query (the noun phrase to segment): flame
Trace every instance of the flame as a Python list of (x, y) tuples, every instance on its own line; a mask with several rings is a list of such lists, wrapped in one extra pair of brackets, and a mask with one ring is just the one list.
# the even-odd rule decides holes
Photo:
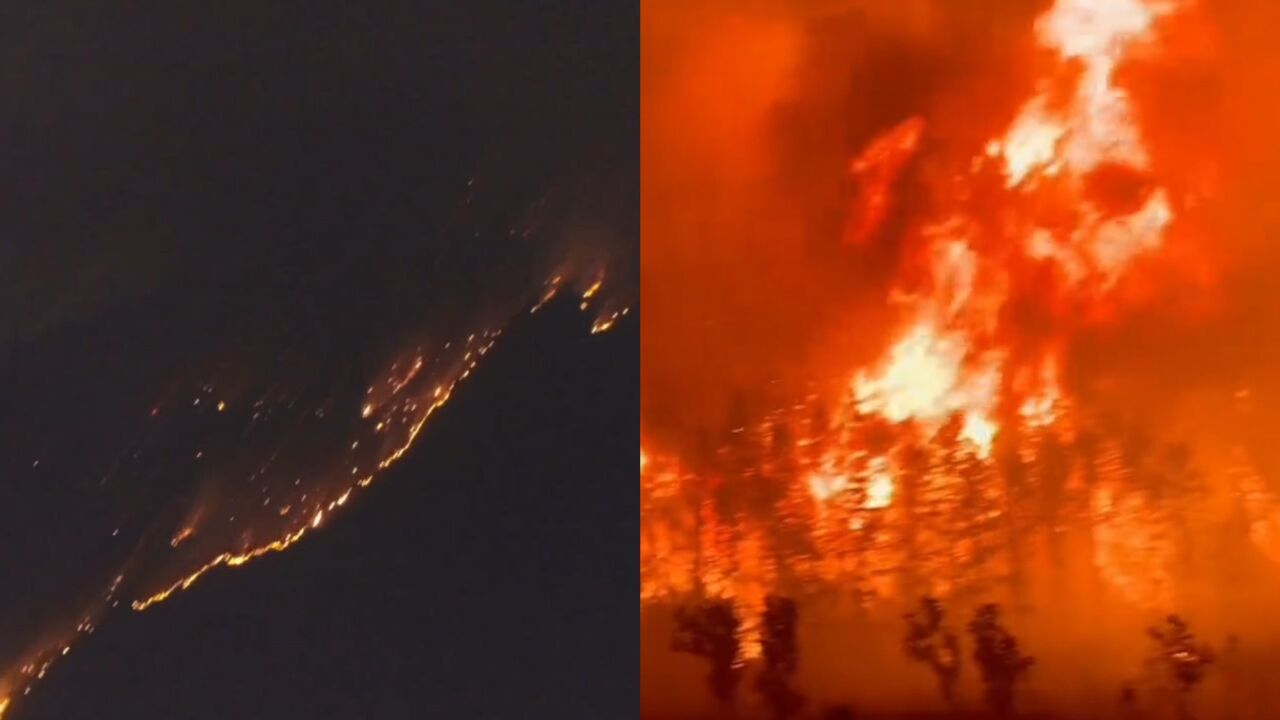
[(808, 482), (810, 490), (814, 498), (820, 502), (827, 502), (849, 487), (850, 483), (848, 477), (840, 474), (832, 474), (820, 471), (810, 475)]
[(923, 118), (917, 116), (904, 121), (875, 139), (867, 147), (850, 165), (850, 174), (861, 184), (858, 207), (851, 213), (852, 223), (846, 233), (846, 241), (858, 245), (868, 243), (879, 229), (889, 212), (893, 186), (901, 175), (907, 163), (918, 148), (925, 126)]
[[(315, 508), (307, 523), (271, 542), (240, 552), (225, 552), (217, 555), (187, 575), (151, 595), (132, 602), (132, 609), (142, 611), (169, 598), (175, 593), (189, 588), (208, 572), (219, 566), (236, 567), (269, 553), (284, 551), (303, 538), (308, 530), (319, 529), (325, 518), (325, 513), (344, 505), (355, 489), (369, 487), (377, 473), (369, 473), (357, 478), (354, 483), (330, 501)], [(457, 383), (465, 379), (476, 366), (481, 352), (467, 353), (469, 360), (457, 377), (445, 384), (434, 386), (429, 395), (431, 399), (410, 426), (404, 442), (393, 449), (376, 464), (377, 472), (387, 469), (403, 456), (414, 443), (420, 432), (432, 415), (448, 401)], [(418, 373), (423, 366), (422, 358), (417, 356), (404, 377), (395, 377), (396, 365), (392, 369), (393, 376), (385, 382), (392, 387), (392, 396), (400, 393)], [(495, 343), (499, 333), (486, 331), (481, 335), (488, 340), (481, 348), (486, 352)], [(369, 418), (371, 405), (366, 404), (361, 409), (361, 418)], [(418, 407), (419, 399), (408, 399), (403, 407)], [(191, 534), (185, 530), (174, 540), (174, 545)], [(477, 337), (472, 335), (469, 343)]]
[(602, 315), (595, 320), (592, 325), (590, 330), (591, 334), (599, 334), (607, 331), (614, 327), (617, 322), (629, 312), (629, 307), (624, 308), (611, 312), (606, 315)]
[(882, 415), (896, 422), (914, 419), (937, 425), (958, 411), (965, 416), (965, 436), (987, 450), (996, 426), (987, 416), (996, 400), (998, 366), (989, 360), (981, 371), (967, 372), (964, 366), (967, 354), (962, 337), (940, 336), (929, 326), (916, 326), (891, 349), (884, 369), (876, 376), (860, 370), (854, 380), (854, 393), (862, 412)]
[(1056, 52), (1062, 61), (1079, 61), (1084, 67), (1068, 106), (1058, 111), (1051, 108), (1047, 89), (1027, 102), (1003, 144), (1009, 182), (1015, 186), (1035, 170), (1061, 163), (1078, 177), (1107, 161), (1145, 169), (1149, 158), (1135, 122), (1128, 94), (1114, 84), (1114, 70), (1136, 43), (1151, 40), (1152, 25), (1158, 15), (1173, 11), (1173, 3), (1158, 4), (1141, 0), (1061, 0), (1036, 22), (1036, 36), (1043, 46)]
[[(1149, 41), (1156, 16), (1173, 8), (1135, 1), (1061, 0), (1035, 23), (1037, 39), (1057, 54), (1065, 69), (1072, 60), (1084, 65), (1069, 102), (1059, 108), (1050, 101), (1051, 77), (1025, 104), (1003, 136), (988, 141), (970, 167), (981, 168), (982, 155), (1002, 158), (1006, 189), (1013, 193), (1036, 193), (1047, 183), (1070, 198), (1079, 222), (1071, 227), (1042, 227), (1032, 217), (1022, 247), (1028, 257), (1057, 264), (1070, 284), (1104, 290), (1114, 287), (1139, 256), (1159, 249), (1175, 215), (1166, 190), (1157, 186), (1148, 189), (1136, 208), (1124, 213), (1102, 205), (1089, 191), (1110, 176), (1112, 185), (1128, 183), (1149, 171), (1149, 160), (1126, 93), (1112, 82), (1116, 66), (1135, 43)], [(950, 209), (951, 215), (924, 227), (921, 233), (930, 282), (928, 293), (902, 292), (913, 320), (876, 371), (859, 369), (852, 380), (860, 410), (896, 421), (915, 420), (934, 427), (957, 413), (964, 419), (961, 434), (987, 454), (999, 429), (993, 417), (1008, 372), (1008, 357), (993, 342), (1008, 295), (1012, 271), (976, 248), (981, 222), (963, 205)], [(892, 149), (915, 148), (923, 125), (915, 118), (871, 143), (854, 167), (873, 165)], [(1020, 412), (1038, 424), (1047, 424), (1058, 396), (1055, 356), (1043, 355), (1038, 362), (1054, 370), (1046, 375), (1038, 396), (1024, 398)]]
[[(501, 330), (491, 329), (471, 334), (457, 346), (461, 357), (443, 374), (427, 379), (427, 361), (419, 349), (392, 365), (386, 373), (367, 388), (366, 399), (350, 412), (363, 420), (376, 421), (371, 431), (385, 437), (398, 437), (401, 441), (384, 447), (371, 462), (357, 462), (334, 470), (335, 477), (348, 477), (335, 488), (312, 489), (268, 514), (270, 518), (281, 519), (286, 529), (268, 541), (217, 553), (164, 586), (129, 602), (134, 611), (143, 612), (189, 588), (217, 567), (239, 567), (268, 554), (283, 552), (322, 526), (362, 488), (368, 487), (379, 474), (393, 465), (407, 453), (430, 418), (450, 400), (459, 384), (468, 378), (501, 335)], [(0, 674), (0, 717), (10, 707), (15, 696), (27, 694), (58, 659), (69, 654), (75, 638), (93, 632), (99, 617), (121, 601), (117, 598), (125, 578), (123, 571), (77, 620), (74, 629), (43, 638), (10, 669)], [(193, 539), (207, 508), (198, 505), (169, 540), (169, 548), (187, 550), (201, 541)], [(550, 300), (564, 279), (558, 274), (548, 281), (534, 308)], [(625, 307), (604, 317), (606, 328), (597, 319), (592, 333), (601, 333), (627, 313)], [(604, 290), (603, 279), (598, 276), (584, 297), (599, 299)], [(359, 439), (349, 442), (351, 452), (365, 446)], [(224, 400), (214, 405), (220, 413), (229, 407)], [(270, 461), (248, 478), (252, 480), (270, 466)], [(267, 496), (261, 505), (268, 506), (273, 498)], [(159, 408), (151, 408), (149, 414), (156, 417)], [(302, 478), (297, 478), (292, 485), (300, 486)], [(199, 407), (199, 396), (191, 405)], [(323, 407), (315, 415), (323, 417)]]
[[(873, 597), (902, 597), (929, 591), (942, 597), (966, 587), (1011, 586), (1022, 545), (1021, 533), (1057, 533), (1058, 527), (1029, 529), (997, 453), (1006, 436), (1013, 451), (1002, 462), (1026, 464), (1072, 437), (1079, 418), (1065, 379), (1069, 333), (1117, 308), (1143, 259), (1165, 251), (1181, 216), (1175, 193), (1158, 177), (1130, 96), (1118, 81), (1117, 67), (1160, 43), (1159, 19), (1183, 11), (1188, 3), (1153, 0), (1058, 0), (1036, 20), (1033, 33), (1047, 63), (1029, 95), (1016, 104), (1009, 124), (969, 146), (950, 145), (928, 115), (907, 117), (874, 136), (847, 165), (858, 192), (847, 206), (842, 238), (851, 254), (879, 240), (895, 207), (895, 192), (917, 169), (946, 177), (913, 200), (910, 217), (892, 225), (901, 259), (888, 300), (897, 322), (883, 353), (868, 363), (849, 363), (832, 391), (820, 383), (803, 398), (769, 404), (754, 422), (738, 422), (719, 448), (696, 450), (696, 463), (643, 444), (640, 465), (642, 502), (641, 603), (693, 593), (734, 600), (744, 619), (752, 617), (756, 599), (785, 569), (792, 581), (850, 586)], [(1173, 549), (1153, 501), (1136, 492), (1118, 449), (1110, 445), (1090, 467), (1073, 467), (1062, 491), (1089, 525), (1089, 563), (1122, 596), (1142, 608), (1167, 607), (1173, 596)], [(1252, 485), (1257, 542), (1280, 549), (1280, 502)], [(1055, 320), (1041, 336), (1025, 338), (1015, 314), (1029, 302)], [(767, 486), (773, 494), (767, 511), (738, 498), (733, 489)], [(754, 544), (761, 538), (793, 535), (804, 541), (775, 540), (774, 559)], [(745, 629), (748, 654), (759, 640)]]
[(893, 499), (895, 489), (892, 475), (886, 469), (873, 472), (868, 485), (867, 498), (864, 506), (868, 509), (880, 509), (888, 507)]
[[(422, 354), (415, 355), (402, 372), (400, 363), (393, 364), (386, 378), (371, 385), (367, 394), (374, 394), (376, 388), (386, 388), (386, 397), (379, 401), (368, 401), (361, 405), (359, 412), (361, 419), (368, 419), (377, 413), (381, 419), (378, 430), (397, 417), (410, 417), (403, 442), (393, 447), (377, 460), (372, 472), (360, 474), (357, 467), (351, 467), (352, 483), (331, 499), (312, 507), (305, 522), (274, 540), (242, 551), (220, 553), (189, 573), (156, 592), (132, 602), (133, 610), (142, 611), (169, 598), (175, 593), (189, 588), (208, 572), (219, 566), (237, 567), (270, 553), (284, 551), (302, 539), (308, 531), (320, 528), (329, 513), (344, 505), (355, 490), (369, 486), (378, 474), (392, 466), (408, 452), (431, 417), (449, 401), (459, 383), (468, 378), (482, 357), (495, 345), (501, 334), (501, 330), (484, 330), (467, 338), (464, 344), (463, 363), (453, 377), (436, 383), (416, 394), (405, 396), (405, 392), (424, 370), (425, 362)], [(603, 286), (603, 278), (598, 278), (583, 295), (588, 298), (597, 295)], [(193, 529), (185, 528), (173, 539), (174, 546), (191, 536)], [(563, 281), (558, 274), (544, 285), (554, 289)], [(544, 294), (534, 307), (538, 307), (549, 299), (550, 294)], [(356, 440), (351, 449), (359, 447)], [(592, 333), (604, 331), (593, 328)]]
[(178, 533), (174, 535), (170, 542), (171, 547), (176, 548), (183, 542), (191, 537), (195, 533), (195, 528), (191, 526), (187, 526), (180, 529)]
[(104, 591), (79, 613), (75, 626), (45, 637), (31, 648), (6, 672), (0, 676), (0, 718), (4, 715), (15, 697), (28, 695), (37, 682), (44, 678), (55, 662), (70, 653), (73, 643), (81, 637), (95, 632), (97, 620), (109, 609), (116, 604), (116, 594), (125, 578), (123, 572), (113, 578)]

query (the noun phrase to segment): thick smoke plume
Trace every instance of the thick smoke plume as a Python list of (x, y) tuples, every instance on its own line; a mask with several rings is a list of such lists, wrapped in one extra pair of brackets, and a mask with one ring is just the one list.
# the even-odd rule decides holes
[[(725, 429), (733, 407), (794, 396), (806, 383), (840, 375), (882, 353), (897, 319), (884, 302), (901, 259), (894, 225), (910, 215), (916, 194), (952, 159), (962, 159), (1008, 125), (1032, 86), (1034, 68), (1045, 61), (1034, 46), (1033, 20), (1049, 3), (918, 2), (646, 3), (643, 16), (642, 113), (643, 282), (650, 310), (644, 329), (642, 398), (645, 431), (687, 438), (698, 429)], [(1028, 335), (1069, 333), (1067, 379), (1080, 398), (1160, 424), (1171, 420), (1169, 410), (1216, 395), (1229, 413), (1235, 391), (1248, 390), (1259, 413), (1269, 408), (1280, 336), (1270, 322), (1277, 251), (1270, 234), (1280, 220), (1272, 198), (1280, 159), (1274, 131), (1280, 106), (1269, 89), (1280, 79), (1280, 67), (1260, 13), (1276, 12), (1255, 3), (1210, 1), (1162, 20), (1160, 48), (1141, 51), (1117, 75), (1132, 96), (1154, 169), (1184, 204), (1175, 233), (1159, 257), (1142, 259), (1109, 322), (1049, 327), (1030, 297), (1012, 324)], [(929, 123), (920, 157), (899, 177), (886, 228), (869, 248), (842, 243), (858, 188), (850, 178), (849, 163), (877, 134), (915, 115)]]
[[(727, 422), (730, 404), (762, 402), (761, 389), (784, 394), (823, 374), (841, 373), (881, 351), (893, 320), (883, 304), (898, 257), (891, 232), (877, 246), (857, 252), (840, 241), (855, 191), (848, 163), (877, 133), (916, 114), (929, 114), (931, 142), (976, 142), (1008, 120), (1026, 80), (1011, 60), (1028, 51), (1027, 26), (1041, 3), (1011, 3), (994, 12), (987, 3), (646, 3), (642, 17), (642, 275), (649, 311), (644, 325), (642, 398), (646, 428), (719, 426)], [(891, 225), (912, 198), (896, 196)]]
[[(797, 407), (824, 428), (849, 400), (890, 424), (923, 417), (857, 393), (893, 385), (878, 369), (920, 315), (903, 297), (971, 297), (951, 286), (919, 230), (960, 204), (984, 230), (1025, 214), (1050, 231), (1079, 221), (1079, 197), (1065, 197), (1053, 180), (1012, 200), (1006, 190), (1021, 183), (1018, 152), (1037, 148), (1034, 122), (1019, 147), (1017, 132), (1036, 96), (1049, 116), (1070, 103), (1096, 66), (1070, 46), (1055, 54), (1037, 23), (1055, 3), (1045, 2), (646, 3), (642, 19), (642, 286), (649, 312), (642, 330), (642, 445), (652, 476), (698, 477), (695, 503), (719, 503), (736, 482), (748, 498), (714, 512), (760, 519), (761, 532), (704, 528), (709, 511), (695, 511), (698, 533), (746, 533), (708, 543), (737, 543), (739, 570), (792, 530), (760, 509), (794, 501), (759, 496), (762, 480), (792, 472), (735, 449), (735, 435), (770, 427), (774, 448), (796, 440), (775, 431)], [(988, 416), (951, 432), (975, 441), (1008, 476), (1029, 441), (1006, 420), (1034, 408), (1019, 378), (1051, 356), (1057, 407), (1070, 407), (1071, 427), (1054, 435), (1089, 473), (1105, 476), (1108, 451), (1118, 467), (1161, 466), (1161, 470), (1114, 471), (1137, 484), (1177, 475), (1203, 490), (1195, 540), (1150, 540), (1171, 558), (1185, 547), (1197, 572), (1141, 600), (1091, 601), (1090, 570), (1062, 569), (1062, 587), (1040, 589), (1014, 616), (1015, 631), (1035, 650), (1041, 707), (1107, 697), (1140, 663), (1152, 606), (1176, 602), (1212, 638), (1238, 631), (1264, 646), (1280, 631), (1265, 606), (1276, 579), (1279, 452), (1273, 439), (1280, 389), (1275, 279), (1280, 109), (1274, 90), (1280, 74), (1270, 23), (1280, 11), (1258, 2), (1138, 2), (1092, 3), (1066, 37), (1084, 38), (1105, 13), (1150, 13), (1151, 22), (1108, 71), (1108, 81), (1124, 93), (1132, 131), (1142, 139), (1140, 160), (1091, 163), (1078, 188), (1089, 205), (1111, 218), (1156, 206), (1161, 238), (1083, 283), (1049, 250), (1024, 252), (985, 232), (966, 237), (968, 251), (1006, 273), (992, 325), (977, 336), (1004, 354)], [(800, 603), (813, 624), (807, 680), (815, 694), (867, 694), (888, 705), (907, 701), (916, 687), (889, 698), (885, 682), (918, 675), (896, 652), (892, 612), (850, 620), (829, 606)], [(878, 424), (847, 465), (799, 471), (821, 503), (854, 487), (860, 512), (900, 507), (901, 476)], [(786, 563), (755, 558), (763, 586), (783, 582)], [(1032, 152), (1031, 168), (1049, 178), (1071, 171)], [(653, 663), (648, 678), (681, 676), (680, 660)], [(862, 650), (837, 647), (840, 634), (864, 633)], [(1098, 548), (1116, 540), (1117, 530), (1092, 529)], [(1100, 518), (1115, 508), (1095, 494), (1093, 513)], [(965, 360), (963, 374), (982, 377), (982, 364)], [(1050, 442), (1035, 449), (1041, 459), (1059, 450)], [(1058, 154), (1069, 141), (1057, 137), (1046, 146)], [(836, 669), (860, 651), (867, 662)], [(1002, 178), (980, 167), (1003, 162)], [(1095, 563), (1116, 561), (1095, 546)]]

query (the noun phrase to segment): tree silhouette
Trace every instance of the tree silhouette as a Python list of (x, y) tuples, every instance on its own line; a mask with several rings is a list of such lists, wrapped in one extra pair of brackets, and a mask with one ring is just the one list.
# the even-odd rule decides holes
[(944, 613), (941, 603), (937, 599), (928, 596), (920, 598), (920, 611), (906, 614), (907, 630), (904, 640), (904, 650), (910, 658), (927, 664), (938, 680), (940, 692), (948, 705), (954, 705), (954, 688), (959, 672), (959, 643), (954, 633), (943, 627)]
[(792, 679), (798, 668), (798, 654), (796, 638), (797, 611), (793, 600), (776, 596), (770, 596), (766, 598), (762, 624), (762, 650), (764, 665), (756, 681), (756, 687), (776, 718), (784, 720), (798, 714), (805, 700), (792, 688)]
[(709, 600), (691, 608), (682, 608), (676, 611), (677, 628), (673, 646), (674, 650), (700, 656), (707, 660), (711, 666), (707, 680), (713, 696), (726, 705), (732, 705), (741, 676), (740, 639), (739, 631), (740, 622), (731, 604), (723, 600)]
[(998, 607), (994, 604), (987, 604), (980, 607), (969, 626), (975, 645), (973, 657), (979, 669), (985, 688), (985, 698), (992, 710), (999, 715), (1006, 715), (1012, 710), (1014, 689), (1017, 683), (1034, 664), (1034, 658), (1022, 654), (1014, 637), (1000, 624)]
[(1189, 694), (1203, 679), (1209, 665), (1215, 661), (1212, 649), (1206, 644), (1198, 642), (1190, 630), (1187, 622), (1177, 615), (1169, 615), (1163, 626), (1149, 628), (1148, 634), (1156, 644), (1158, 661), (1164, 666), (1177, 691), (1177, 708), (1180, 717), (1190, 718), (1188, 704)]

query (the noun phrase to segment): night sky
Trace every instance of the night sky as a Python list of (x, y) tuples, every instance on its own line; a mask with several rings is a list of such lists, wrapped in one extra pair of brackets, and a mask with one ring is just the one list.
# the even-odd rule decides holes
[[(638, 195), (637, 122), (638, 7), (623, 2), (298, 4), (93, 4), (55, 1), (0, 9), (0, 238), (0, 507), (7, 509), (0, 527), (0, 672), (77, 617), (118, 571), (125, 575), (119, 600), (6, 718), (618, 717), (634, 709), (635, 438), (638, 433), (638, 311), (601, 335), (588, 332), (601, 313), (637, 305)], [(245, 511), (297, 473), (314, 495), (334, 490), (350, 439), (357, 436), (365, 388), (414, 351), (442, 359), (423, 373), (457, 374), (462, 340), (484, 328), (503, 333), (403, 457), (298, 545), (235, 569), (219, 568), (178, 596), (138, 614), (127, 603), (180, 575), (186, 563), (271, 534)], [(564, 276), (564, 290), (535, 316), (527, 312), (553, 276)], [(167, 542), (193, 516), (203, 523), (181, 552)], [(603, 277), (603, 288), (584, 313), (577, 305), (584, 289)]]
[(624, 717), (633, 713), (637, 687), (633, 609), (624, 603), (634, 584), (632, 541), (638, 532), (636, 501), (629, 488), (633, 435), (638, 326), (632, 322), (600, 337), (587, 337), (575, 308), (562, 306), (543, 319), (523, 324), (431, 426), (406, 463), (395, 468), (331, 525), (289, 551), (211, 577), (183, 595), (144, 613), (119, 613), (66, 658), (19, 709), (21, 718), (212, 718)]

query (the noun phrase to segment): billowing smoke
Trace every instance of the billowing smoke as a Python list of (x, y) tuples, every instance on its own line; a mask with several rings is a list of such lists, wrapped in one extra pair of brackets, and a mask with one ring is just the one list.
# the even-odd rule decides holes
[[(642, 276), (649, 307), (644, 327), (642, 400), (645, 430), (723, 426), (731, 404), (766, 402), (760, 393), (793, 394), (816, 376), (842, 372), (882, 351), (892, 319), (884, 302), (898, 259), (894, 233), (885, 231), (871, 248), (851, 248), (841, 240), (857, 188), (850, 176), (849, 163), (876, 134), (914, 115), (929, 115), (929, 144), (977, 144), (1010, 118), (1026, 79), (1013, 61), (1028, 51), (1027, 25), (1040, 3), (1003, 4), (998, 11), (983, 3), (655, 3), (646, 3), (642, 20)], [(909, 194), (896, 194), (887, 224), (898, 223), (913, 201)]]
[[(910, 474), (896, 448), (944, 441), (997, 468), (999, 498), (1013, 497), (1017, 477), (1036, 487), (1029, 534), (999, 552), (1087, 557), (1026, 594), (1015, 621), (1041, 654), (1039, 707), (1073, 707), (1106, 697), (1137, 671), (1148, 645), (1141, 628), (1163, 610), (1189, 612), (1217, 642), (1236, 631), (1265, 646), (1279, 629), (1264, 609), (1275, 580), (1279, 456), (1271, 437), (1278, 399), (1274, 229), (1279, 107), (1271, 90), (1280, 71), (1264, 9), (1245, 2), (1065, 2), (1054, 24), (1041, 21), (1056, 3), (1046, 2), (648, 3), (642, 21), (642, 279), (648, 307), (642, 342), (642, 490), (678, 486), (697, 510), (641, 539), (670, 554), (681, 521), (700, 538), (689, 564), (704, 575), (650, 575), (653, 602), (679, 601), (663, 584), (727, 596), (752, 611), (792, 574), (859, 579), (825, 590), (844, 599), (801, 602), (814, 624), (809, 680), (814, 694), (902, 704), (883, 687), (915, 672), (895, 645), (901, 596), (887, 606), (852, 602), (844, 595), (864, 592), (870, 570), (827, 567), (876, 557), (874, 522), (910, 546), (916, 531), (896, 528)], [(794, 511), (817, 545), (837, 517), (851, 545), (816, 549), (790, 544)], [(1195, 486), (1194, 521), (1172, 516), (1168, 499)], [(650, 664), (651, 672), (675, 678), (691, 668), (678, 659)], [(726, 580), (714, 557), (723, 550), (745, 581)], [(859, 649), (836, 647), (836, 627), (863, 640)], [(1093, 518), (1079, 536), (1063, 518), (1074, 512)], [(656, 490), (655, 507), (672, 508), (670, 496)], [(855, 419), (833, 422), (844, 405)], [(990, 596), (1017, 605), (1018, 594)], [(955, 601), (967, 613), (976, 598)]]
[[(642, 393), (646, 431), (724, 429), (732, 407), (795, 396), (798, 385), (849, 371), (883, 353), (896, 317), (885, 301), (904, 263), (899, 242), (922, 197), (1011, 122), (1047, 61), (1036, 47), (1032, 22), (1050, 3), (892, 3), (654, 3), (645, 5), (643, 71), (643, 279), (651, 303), (645, 329)], [(1025, 283), (1007, 307), (1004, 322), (1018, 337), (1057, 336), (1067, 342), (1067, 382), (1082, 401), (1143, 409), (1147, 422), (1167, 422), (1169, 406), (1210, 391), (1229, 401), (1238, 390), (1267, 394), (1278, 339), (1269, 322), (1274, 261), (1274, 117), (1280, 110), (1265, 89), (1280, 68), (1251, 7), (1223, 1), (1187, 7), (1159, 20), (1159, 41), (1137, 49), (1115, 75), (1129, 94), (1151, 158), (1150, 176), (1160, 178), (1176, 201), (1179, 216), (1159, 253), (1139, 258), (1099, 323), (1050, 314), (1035, 282)], [(848, 166), (876, 135), (915, 115), (927, 121), (922, 147), (895, 179), (886, 222), (869, 247), (844, 243), (859, 190)]]

